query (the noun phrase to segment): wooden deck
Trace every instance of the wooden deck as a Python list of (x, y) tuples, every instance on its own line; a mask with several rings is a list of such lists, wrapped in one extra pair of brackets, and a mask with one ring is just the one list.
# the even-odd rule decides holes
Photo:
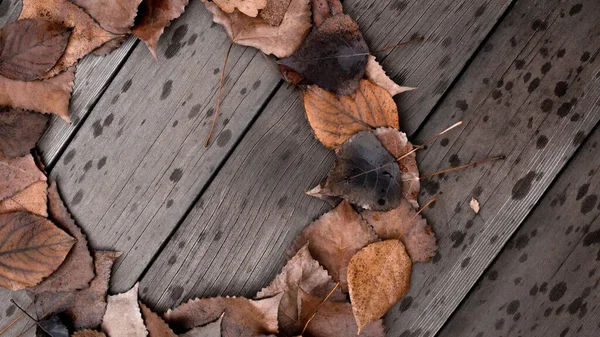
[[(440, 250), (432, 263), (414, 265), (410, 294), (385, 317), (389, 336), (476, 336), (600, 336), (600, 200), (600, 56), (600, 3), (596, 0), (345, 0), (345, 9), (360, 25), (372, 51), (422, 35), (424, 42), (376, 54), (392, 78), (419, 90), (398, 96), (401, 126), (418, 143), (457, 121), (464, 121), (463, 127), (444, 136), (418, 155), (421, 172), (430, 172), (499, 154), (506, 154), (506, 160), (424, 180), (421, 201), (443, 191), (443, 196), (423, 213), (437, 233)], [(326, 203), (302, 193), (317, 184), (331, 167), (334, 155), (315, 140), (307, 123), (297, 89), (287, 87), (258, 51), (236, 45), (230, 55), (219, 121), (210, 148), (203, 145), (214, 111), (220, 68), (230, 42), (221, 27), (216, 26), (200, 1), (192, 1), (184, 14), (167, 29), (158, 47), (159, 62), (155, 61), (144, 45), (131, 39), (115, 53), (105, 58), (87, 57), (79, 66), (71, 107), (72, 125), (55, 120), (40, 144), (42, 154), (69, 207), (95, 248), (112, 249), (124, 252), (113, 271), (112, 292), (124, 291), (140, 280), (141, 298), (159, 312), (194, 297), (222, 295), (252, 296), (278, 273), (285, 261), (285, 251), (304, 226), (330, 208)], [(27, 304), (24, 294), (0, 291), (0, 327), (16, 315), (10, 297)], [(0, 3), (0, 26), (18, 16), (20, 0), (5, 0)], [(479, 200), (482, 210), (476, 216), (468, 206), (472, 196)]]

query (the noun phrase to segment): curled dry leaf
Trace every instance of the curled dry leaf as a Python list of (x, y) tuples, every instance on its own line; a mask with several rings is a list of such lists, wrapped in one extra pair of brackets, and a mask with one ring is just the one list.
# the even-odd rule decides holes
[(378, 240), (375, 234), (361, 217), (352, 207), (349, 203), (343, 202), (334, 209), (325, 214), (304, 229), (292, 247), (289, 255), (294, 254), (298, 248), (307, 244), (311, 255), (325, 267), (335, 281), (339, 281), (342, 289), (347, 290), (347, 285), (346, 272), (348, 264), (352, 256), (362, 248), (367, 245)]
[(288, 10), (291, 0), (267, 0), (266, 6), (260, 11), (260, 17), (266, 22), (272, 26), (279, 26), (284, 18)]
[(368, 131), (361, 131), (350, 139), (336, 150), (337, 158), (325, 181), (308, 193), (317, 197), (325, 196), (341, 197), (351, 203), (366, 209), (385, 211), (398, 207), (402, 199), (402, 185), (400, 168), (394, 157), (385, 149), (373, 133)]
[(0, 75), (0, 105), (47, 113), (55, 114), (63, 118), (66, 122), (70, 122), (69, 115), (69, 103), (74, 84), (75, 72), (75, 67), (71, 67), (64, 72), (50, 79), (44, 80), (37, 80), (28, 82), (12, 80)]
[(367, 79), (376, 84), (380, 86), (389, 92), (393, 96), (408, 91), (414, 90), (416, 88), (400, 86), (388, 77), (380, 64), (376, 60), (375, 56), (369, 55), (365, 70), (365, 74)]
[(407, 201), (403, 200), (398, 207), (387, 212), (369, 211), (364, 211), (360, 214), (373, 228), (379, 237), (383, 240), (397, 239), (403, 243), (407, 251), (413, 262), (427, 262), (437, 253), (437, 248), (435, 235), (425, 219), (420, 216), (411, 206)]
[(328, 91), (332, 91), (339, 95), (351, 95), (359, 86), (359, 80), (363, 78), (369, 50), (359, 30), (358, 24), (346, 15), (340, 14), (331, 17), (324, 22), (310, 33), (297, 52), (290, 56), (279, 61), (279, 64), (287, 67), (302, 75), (305, 79)]
[(472, 198), (469, 204), (470, 204), (470, 208), (472, 209), (475, 214), (478, 214), (480, 209), (480, 205), (478, 201), (474, 198)]
[(64, 52), (71, 34), (71, 30), (56, 23), (40, 19), (27, 19), (16, 21), (7, 25), (0, 30), (0, 75), (10, 79), (24, 81), (30, 81), (40, 77), (53, 68)]
[(59, 268), (53, 274), (36, 286), (28, 289), (32, 293), (71, 291), (88, 287), (90, 282), (94, 277), (94, 266), (92, 257), (88, 248), (87, 238), (76, 224), (63, 202), (58, 191), (56, 183), (53, 181), (48, 189), (48, 208), (50, 215), (50, 219), (60, 228), (76, 239), (77, 241)]
[(126, 34), (130, 33), (130, 29), (133, 27), (138, 8), (142, 0), (105, 0), (101, 1), (93, 0), (69, 0), (85, 10), (104, 30), (116, 34)]
[(76, 330), (83, 329), (92, 329), (100, 325), (106, 309), (106, 295), (108, 288), (112, 265), (121, 254), (120, 252), (106, 251), (97, 251), (94, 253), (95, 277), (91, 282), (89, 288), (71, 292), (47, 292), (35, 295), (35, 305), (38, 316), (50, 311), (63, 312), (70, 317)]
[(195, 299), (187, 302), (172, 310), (168, 310), (164, 316), (166, 321), (176, 327), (187, 330), (198, 326), (202, 326), (215, 321), (223, 315), (221, 327), (223, 336), (253, 337), (257, 335), (268, 334), (273, 334), (278, 332), (277, 316), (279, 304), (283, 294), (280, 294), (273, 297), (259, 300), (250, 300), (245, 298), (229, 297), (222, 297), (203, 299)]
[(276, 27), (272, 26), (259, 17), (256, 18), (248, 17), (237, 11), (230, 14), (226, 13), (221, 10), (214, 4), (209, 2), (205, 3), (206, 7), (213, 15), (214, 22), (222, 25), (233, 42), (241, 45), (250, 46), (258, 49), (267, 54), (273, 54), (278, 57), (285, 57), (290, 55), (298, 49), (311, 28), (310, 11), (309, 0), (291, 0), (289, 7), (280, 25)]
[(164, 30), (172, 21), (183, 13), (189, 1), (190, 0), (143, 0), (138, 11), (138, 18), (135, 26), (131, 32), (146, 44), (155, 59), (157, 59), (156, 50), (160, 36), (163, 34)]
[[(283, 268), (280, 274), (272, 281), (270, 285), (262, 289), (257, 295), (258, 298), (270, 297), (280, 293), (284, 294), (279, 305), (279, 310), (278, 319), (280, 332), (286, 335), (295, 335), (300, 333), (304, 324), (300, 319), (298, 308), (299, 301), (298, 294), (300, 288), (308, 293), (318, 297), (324, 297), (336, 286), (331, 277), (310, 254), (307, 243), (288, 262)], [(330, 300), (335, 301), (345, 301), (346, 297), (338, 290)]]
[[(149, 337), (178, 337), (175, 334), (159, 315), (153, 312), (145, 305), (141, 302), (139, 302), (139, 306), (141, 310), (143, 318)], [(219, 327), (219, 334), (220, 332), (220, 325)]]
[(88, 54), (106, 42), (112, 40), (118, 36), (103, 29), (88, 15), (80, 8), (76, 5), (67, 0), (23, 0), (23, 7), (19, 19), (37, 18), (48, 19), (55, 22), (59, 22), (64, 25), (73, 28), (72, 33), (65, 51), (54, 67), (42, 77), (49, 78), (54, 76), (65, 70), (75, 64), (79, 59)]
[(0, 152), (9, 157), (19, 157), (24, 156), (29, 153), (44, 133), (48, 125), (50, 117), (39, 113), (5, 107), (0, 107)]
[(102, 330), (110, 336), (137, 337), (148, 336), (140, 310), (138, 303), (138, 291), (139, 283), (136, 283), (129, 291), (116, 295), (108, 296), (106, 309), (101, 326)]
[(0, 200), (5, 199), (23, 190), (30, 185), (38, 181), (46, 181), (46, 176), (39, 170), (34, 161), (32, 156), (28, 155), (23, 157), (13, 158), (6, 157), (0, 153)]
[(353, 311), (358, 327), (359, 332), (371, 323), (383, 317), (393, 305), (407, 293), (410, 285), (411, 261), (403, 245), (397, 240), (389, 240), (370, 244), (353, 256), (348, 267), (348, 282)]
[(106, 337), (106, 335), (102, 332), (97, 331), (87, 329), (89, 330), (83, 330), (77, 331), (70, 337)]
[(342, 144), (359, 131), (374, 129), (380, 127), (391, 127), (399, 129), (399, 120), (397, 107), (389, 92), (367, 80), (361, 80), (359, 89), (351, 95), (339, 96), (315, 85), (307, 87), (304, 93), (304, 103), (307, 117), (316, 137), (325, 147), (333, 149)]
[[(256, 17), (261, 9), (265, 8), (267, 5), (267, 0), (211, 0), (214, 4), (218, 6), (221, 10), (227, 13), (233, 13), (237, 9), (241, 13), (247, 16), (252, 17)], [(202, 0), (202, 2), (206, 2), (209, 0)]]
[(402, 185), (402, 193), (404, 198), (411, 204), (414, 209), (419, 210), (418, 198), (420, 187), (419, 172), (416, 160), (416, 152), (406, 155), (415, 148), (408, 140), (405, 133), (392, 128), (379, 128), (374, 131), (375, 135), (389, 153), (396, 159), (403, 158), (397, 161), (401, 171)]
[(0, 245), (0, 286), (12, 290), (17, 290), (37, 284), (58, 268), (76, 241), (45, 218), (27, 212), (14, 212), (0, 215), (0, 235), (3, 239)]
[(215, 321), (206, 325), (194, 328), (183, 334), (179, 337), (222, 337), (221, 330), (223, 315), (221, 315), (218, 320)]
[(1, 201), (0, 202), (0, 214), (21, 211), (32, 213), (41, 216), (46, 217), (48, 216), (47, 209), (47, 183), (44, 181), (39, 181), (30, 185), (23, 190)]

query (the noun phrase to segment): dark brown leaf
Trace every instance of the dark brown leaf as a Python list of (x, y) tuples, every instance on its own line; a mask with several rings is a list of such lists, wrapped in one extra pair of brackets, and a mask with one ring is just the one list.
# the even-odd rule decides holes
[(30, 153), (30, 150), (34, 147), (45, 131), (50, 120), (50, 116), (39, 113), (5, 107), (0, 107), (0, 152), (9, 157), (20, 157)]
[(320, 26), (325, 20), (334, 15), (340, 14), (344, 11), (341, 2), (338, 0), (311, 0), (312, 6), (313, 19), (315, 26)]
[(184, 12), (189, 0), (143, 0), (139, 8), (137, 22), (132, 32), (136, 37), (145, 42), (155, 59), (157, 59), (156, 50), (158, 41), (164, 30), (171, 22), (174, 19), (178, 17)]
[(49, 333), (50, 337), (69, 337), (69, 331), (65, 325), (56, 314), (52, 314), (39, 321), (38, 320), (36, 330), (37, 328), (36, 335), (42, 337), (47, 337)]
[(0, 75), (14, 80), (29, 81), (39, 78), (47, 72), (54, 66), (65, 51), (71, 32), (69, 28), (61, 26), (53, 22), (39, 19), (26, 19), (16, 21), (7, 25), (0, 30)]
[(5, 157), (0, 152), (0, 200), (5, 199), (23, 190), (30, 185), (38, 181), (46, 181), (46, 176), (39, 170), (34, 161), (32, 156), (28, 155), (23, 157), (13, 158)]
[(142, 0), (104, 0), (100, 1), (96, 0), (69, 0), (72, 2), (82, 8), (106, 31), (116, 34), (128, 34), (133, 26), (138, 8)]
[[(175, 334), (159, 315), (153, 312), (145, 305), (141, 302), (139, 302), (139, 306), (141, 310), (143, 318), (149, 337), (177, 337)], [(220, 326), (219, 329), (220, 332)]]

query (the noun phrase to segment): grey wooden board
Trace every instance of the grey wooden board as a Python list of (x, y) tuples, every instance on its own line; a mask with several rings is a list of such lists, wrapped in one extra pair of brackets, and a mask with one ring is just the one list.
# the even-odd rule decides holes
[[(94, 104), (103, 93), (111, 79), (130, 51), (136, 43), (136, 39), (130, 38), (116, 51), (106, 57), (100, 57), (89, 55), (78, 63), (75, 82), (69, 109), (72, 124), (68, 124), (58, 117), (53, 116), (50, 126), (38, 144), (38, 148), (45, 163), (49, 165), (53, 165), (61, 151), (65, 147), (69, 140), (75, 133), (81, 120), (85, 119)], [(22, 0), (3, 0), (0, 6), (0, 27), (17, 19), (21, 11)]]
[(511, 239), (440, 333), (439, 337), (461, 336), (466, 337), (499, 336), (600, 336), (600, 294), (598, 287), (600, 280), (600, 208), (598, 204), (598, 193), (600, 189), (600, 127), (592, 134), (528, 218)]
[[(469, 68), (430, 118), (417, 138), (426, 139), (461, 118), (466, 126), (419, 155), (422, 171), (426, 172), (502, 153), (507, 155), (507, 160), (444, 176), (424, 184), (423, 202), (439, 191), (444, 191), (444, 197), (425, 213), (440, 237), (440, 253), (431, 264), (419, 264), (414, 267), (412, 290), (404, 302), (392, 309), (387, 321), (390, 336), (407, 336), (434, 335), (531, 209), (600, 117), (598, 102), (598, 65), (581, 59), (584, 48), (599, 45), (593, 20), (596, 10), (592, 1), (584, 2), (586, 10), (572, 16), (567, 15), (574, 2), (564, 2), (556, 9), (557, 1), (519, 1)], [(284, 252), (301, 229), (329, 207), (301, 193), (319, 182), (331, 166), (333, 156), (314, 141), (305, 121), (300, 101), (291, 102), (292, 91), (283, 87), (276, 95), (143, 278), (141, 283), (142, 297), (158, 310), (164, 310), (195, 296), (236, 295), (251, 296), (274, 277), (285, 261)], [(467, 205), (473, 195), (483, 204), (481, 214), (475, 217)], [(555, 97), (555, 85), (564, 79), (568, 85), (567, 94), (559, 98)], [(541, 112), (540, 105), (546, 98), (555, 101), (550, 112)], [(580, 99), (569, 112), (559, 106), (574, 97)], [(552, 60), (552, 67), (542, 77), (540, 67)], [(526, 61), (518, 70), (514, 61), (522, 58)], [(534, 74), (526, 83), (522, 79), (529, 70)], [(566, 51), (562, 58), (553, 57), (563, 47)], [(532, 24), (536, 17), (543, 19), (539, 24)], [(577, 41), (571, 40), (572, 33), (580, 37)], [(498, 89), (498, 80), (506, 81)], [(545, 16), (553, 19), (543, 24)]]

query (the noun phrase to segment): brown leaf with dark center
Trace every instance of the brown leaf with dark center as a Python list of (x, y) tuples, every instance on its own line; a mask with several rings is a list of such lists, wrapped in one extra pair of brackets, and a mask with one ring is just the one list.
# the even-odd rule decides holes
[(143, 337), (148, 335), (138, 303), (138, 291), (139, 283), (136, 283), (130, 290), (124, 293), (108, 296), (106, 309), (101, 326), (102, 330), (110, 336), (137, 337)]
[(267, 54), (273, 54), (278, 57), (285, 57), (290, 55), (298, 49), (311, 28), (310, 11), (309, 0), (291, 0), (290, 4), (280, 25), (276, 27), (273, 27), (260, 17), (254, 18), (246, 16), (237, 11), (229, 14), (222, 11), (214, 4), (209, 2), (205, 3), (206, 8), (212, 13), (214, 22), (222, 25), (230, 38), (235, 43), (256, 48)]
[(64, 312), (73, 320), (73, 324), (76, 330), (83, 329), (92, 329), (100, 326), (106, 307), (106, 297), (113, 263), (121, 254), (120, 252), (106, 251), (97, 251), (94, 253), (95, 277), (91, 282), (89, 288), (71, 292), (47, 292), (35, 295), (35, 305), (38, 316), (42, 315), (50, 310), (57, 312)]
[(346, 270), (351, 257), (362, 248), (370, 243), (378, 241), (378, 238), (368, 225), (352, 207), (349, 203), (343, 202), (334, 209), (326, 213), (303, 230), (288, 254), (288, 255), (295, 254), (298, 248), (303, 246), (308, 243), (308, 247), (312, 256), (324, 266), (335, 281), (339, 281), (342, 289), (347, 290)]
[(76, 224), (63, 202), (58, 191), (56, 183), (53, 181), (48, 189), (48, 208), (50, 215), (50, 219), (60, 228), (75, 238), (77, 241), (71, 251), (58, 269), (45, 280), (36, 286), (28, 289), (31, 293), (54, 292), (68, 291), (87, 288), (90, 282), (94, 277), (94, 266), (92, 257), (88, 248), (87, 238)]
[(353, 312), (360, 332), (364, 327), (384, 316), (393, 305), (407, 293), (409, 289), (412, 264), (410, 258), (401, 242), (397, 240), (388, 240), (371, 244), (367, 246), (353, 256), (348, 267), (348, 283)]
[(328, 301), (323, 303), (319, 309), (319, 305), (323, 302), (322, 298), (313, 296), (301, 290), (298, 296), (301, 298), (302, 320), (305, 324), (316, 311), (316, 314), (307, 327), (303, 337), (345, 337), (349, 336), (366, 337), (385, 337), (383, 320), (375, 321), (364, 328), (358, 336), (357, 333), (358, 328), (352, 312), (352, 305), (346, 302), (342, 303)]
[(30, 81), (40, 77), (50, 70), (54, 66), (65, 51), (71, 33), (70, 29), (52, 22), (40, 19), (26, 19), (16, 21), (7, 25), (0, 30), (0, 75), (15, 80), (26, 81)]
[(12, 290), (17, 290), (37, 284), (58, 268), (76, 241), (45, 218), (27, 212), (14, 212), (0, 215), (0, 236), (3, 240), (0, 244), (0, 286)]
[(32, 213), (41, 216), (46, 217), (48, 216), (47, 209), (47, 183), (44, 181), (39, 181), (30, 185), (23, 190), (1, 201), (0, 202), (0, 214), (20, 211)]
[[(289, 335), (296, 335), (300, 333), (303, 327), (298, 310), (298, 292), (300, 288), (308, 293), (318, 297), (325, 297), (335, 285), (331, 277), (310, 254), (307, 243), (288, 262), (283, 268), (280, 274), (272, 281), (270, 285), (262, 289), (255, 297), (261, 298), (273, 296), (280, 293), (284, 294), (279, 306), (279, 310), (278, 319), (280, 332)], [(345, 301), (346, 297), (338, 289), (331, 301)]]
[(336, 150), (337, 158), (325, 181), (315, 188), (307, 193), (317, 197), (327, 196), (332, 197), (341, 197), (349, 202), (362, 208), (382, 211), (386, 211), (397, 207), (402, 199), (402, 185), (400, 168), (397, 162), (383, 146), (373, 133), (368, 131), (361, 131), (350, 139)]
[(165, 314), (164, 317), (167, 322), (175, 327), (186, 330), (193, 328), (197, 326), (202, 326), (215, 321), (223, 314), (223, 318), (221, 327), (223, 336), (253, 337), (258, 335), (267, 334), (274, 334), (278, 332), (278, 327), (277, 316), (279, 304), (283, 294), (280, 294), (273, 297), (259, 300), (250, 300), (245, 298), (231, 297), (222, 297), (203, 299), (195, 299), (187, 302), (172, 310), (168, 310)]
[(45, 113), (53, 113), (63, 118), (66, 122), (70, 122), (69, 115), (69, 103), (73, 89), (75, 74), (75, 67), (71, 67), (64, 72), (50, 79), (44, 80), (38, 80), (27, 82), (13, 80), (0, 76), (0, 106), (7, 106)]
[[(145, 305), (141, 302), (139, 302), (139, 306), (141, 310), (143, 318), (149, 337), (178, 337), (175, 334), (159, 315), (153, 312)], [(219, 330), (220, 332), (220, 325)]]
[(23, 190), (30, 185), (38, 181), (46, 181), (46, 176), (39, 170), (34, 161), (32, 156), (28, 155), (23, 157), (11, 158), (5, 156), (0, 153), (0, 200), (5, 199)]
[(360, 214), (373, 228), (379, 237), (383, 240), (397, 239), (403, 243), (407, 251), (413, 262), (427, 262), (437, 253), (437, 248), (435, 235), (425, 219), (418, 215), (408, 202), (403, 199), (398, 207), (387, 212), (369, 211), (364, 211)]
[(284, 18), (285, 15), (288, 10), (291, 0), (267, 0), (266, 6), (260, 11), (260, 16), (264, 21), (268, 23), (272, 26), (279, 26)]
[(393, 128), (379, 128), (374, 131), (375, 135), (385, 148), (393, 157), (397, 159), (401, 171), (402, 185), (402, 192), (403, 196), (412, 206), (415, 210), (419, 210), (418, 198), (420, 187), (419, 172), (416, 160), (416, 152), (406, 155), (415, 148), (407, 139), (406, 134)]
[(314, 85), (307, 87), (304, 93), (304, 103), (307, 117), (316, 137), (325, 147), (333, 149), (341, 145), (359, 131), (370, 130), (380, 127), (391, 127), (399, 129), (399, 120), (397, 107), (389, 92), (367, 80), (361, 80), (359, 89), (349, 96), (339, 96)]
[(81, 331), (77, 331), (70, 337), (106, 337), (106, 335), (102, 332), (97, 331), (93, 330), (79, 330)]
[(142, 0), (105, 0), (101, 1), (95, 0), (69, 0), (72, 2), (82, 8), (106, 31), (116, 34), (128, 34), (133, 26), (138, 8)]
[(189, 0), (143, 0), (139, 8), (137, 21), (132, 31), (132, 33), (146, 44), (155, 59), (157, 59), (156, 50), (160, 36), (163, 34), (165, 28), (170, 25), (171, 21), (178, 17), (184, 12)]
[(191, 330), (179, 336), (182, 337), (222, 337), (221, 330), (222, 321), (223, 315), (216, 321), (203, 326), (194, 328)]
[(24, 156), (29, 153), (44, 133), (49, 124), (50, 116), (39, 113), (5, 107), (0, 107), (0, 152), (9, 157), (19, 157)]
[[(237, 9), (241, 13), (249, 17), (257, 17), (259, 11), (267, 6), (267, 0), (210, 0), (217, 6), (226, 13), (233, 13)], [(209, 0), (202, 0), (202, 2), (206, 2)]]
[(359, 87), (359, 80), (363, 78), (369, 52), (368, 47), (359, 30), (358, 24), (345, 14), (340, 14), (331, 17), (324, 22), (310, 33), (298, 51), (289, 57), (279, 61), (279, 63), (288, 67), (299, 73), (307, 80), (326, 90), (334, 92), (339, 95), (349, 95), (355, 92)]
[(51, 21), (58, 22), (65, 26), (74, 28), (65, 51), (54, 67), (42, 77), (49, 78), (54, 76), (65, 70), (75, 64), (79, 59), (88, 54), (101, 45), (110, 40), (118, 36), (108, 32), (103, 29), (87, 14), (80, 8), (67, 0), (23, 0), (23, 8), (19, 19), (36, 18), (47, 19)]
[(365, 75), (367, 79), (376, 84), (380, 86), (389, 92), (393, 96), (408, 91), (414, 90), (416, 88), (400, 86), (388, 77), (386, 73), (383, 69), (381, 65), (377, 62), (375, 56), (369, 55), (365, 70)]

